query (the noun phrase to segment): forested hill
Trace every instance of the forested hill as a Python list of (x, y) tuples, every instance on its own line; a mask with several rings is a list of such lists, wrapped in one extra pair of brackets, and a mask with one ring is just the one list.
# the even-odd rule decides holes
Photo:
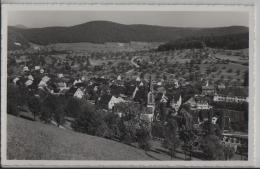
[(241, 33), (239, 34), (233, 34), (217, 36), (204, 36), (192, 37), (180, 39), (173, 41), (168, 42), (159, 46), (158, 49), (159, 51), (163, 51), (179, 49), (204, 48), (205, 46), (213, 48), (229, 49), (233, 50), (238, 49), (244, 49), (249, 47), (249, 33)]
[(25, 47), (28, 42), (44, 45), (54, 43), (60, 43), (83, 42), (101, 43), (108, 42), (128, 42), (132, 41), (155, 42), (164, 42), (173, 41), (181, 38), (195, 36), (217, 36), (233, 34), (248, 33), (248, 28), (241, 26), (222, 27), (214, 28), (192, 28), (172, 27), (168, 27), (148, 25), (127, 25), (106, 21), (93, 21), (82, 24), (69, 27), (54, 27), (34, 28), (30, 28), (24, 29), (22, 28), (9, 26), (8, 33), (8, 40), (9, 48), (13, 47), (14, 42), (22, 43), (21, 46)]

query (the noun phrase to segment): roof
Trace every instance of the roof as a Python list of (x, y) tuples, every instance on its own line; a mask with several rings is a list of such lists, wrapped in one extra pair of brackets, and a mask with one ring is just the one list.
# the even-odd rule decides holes
[(202, 91), (203, 89), (214, 90), (214, 86), (208, 85), (210, 86), (202, 86)]

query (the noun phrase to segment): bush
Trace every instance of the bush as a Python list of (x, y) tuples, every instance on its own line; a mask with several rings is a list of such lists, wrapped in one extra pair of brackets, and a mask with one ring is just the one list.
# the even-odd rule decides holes
[(223, 160), (224, 158), (224, 149), (220, 142), (219, 138), (215, 135), (209, 134), (211, 135), (207, 135), (201, 138), (201, 147), (203, 151), (206, 155), (209, 161), (210, 160)]

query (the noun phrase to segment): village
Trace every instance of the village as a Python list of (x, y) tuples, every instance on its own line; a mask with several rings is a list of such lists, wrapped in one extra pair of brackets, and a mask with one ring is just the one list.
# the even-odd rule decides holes
[[(34, 48), (29, 51), (9, 51), (8, 62), (8, 89), (16, 92), (8, 94), (8, 99), (13, 99), (8, 109), (8, 113), (24, 116), (29, 112), (34, 115), (33, 119), (37, 120), (66, 129), (82, 132), (82, 129), (75, 129), (75, 123), (80, 127), (79, 117), (73, 111), (69, 112), (68, 103), (73, 99), (87, 102), (100, 111), (113, 114), (122, 119), (133, 112), (137, 111), (139, 129), (144, 123), (148, 129), (148, 137), (153, 140), (168, 140), (163, 128), (169, 124), (169, 119), (175, 119), (178, 125), (176, 140), (181, 140), (179, 145), (184, 145), (185, 161), (186, 159), (186, 150), (194, 155), (197, 150), (212, 154), (207, 156), (213, 159), (218, 158), (211, 152), (206, 152), (201, 148), (202, 142), (197, 140), (212, 129), (219, 140), (216, 144), (221, 144), (229, 153), (224, 154), (226, 161), (237, 155), (239, 159), (247, 160), (248, 134), (248, 76), (245, 71), (244, 75), (239, 69), (235, 70), (229, 69), (229, 65), (246, 66), (244, 60), (246, 53), (234, 51), (242, 59), (221, 59), (222, 54), (233, 52), (223, 50), (206, 48), (202, 49), (194, 49), (159, 52), (154, 49), (103, 53), (94, 52), (90, 53), (76, 53), (76, 51)], [(48, 110), (53, 112), (49, 112), (40, 108), (51, 96), (69, 101), (62, 102), (67, 104), (66, 110)], [(125, 106), (136, 106), (136, 110), (127, 110)], [(227, 69), (227, 75), (223, 76), (223, 69)], [(182, 139), (185, 134), (189, 139)], [(185, 148), (188, 144), (191, 148)]]

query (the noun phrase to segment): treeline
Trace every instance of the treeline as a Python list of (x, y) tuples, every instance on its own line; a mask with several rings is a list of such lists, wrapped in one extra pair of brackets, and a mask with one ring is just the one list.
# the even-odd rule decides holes
[(159, 46), (158, 49), (159, 51), (163, 51), (181, 49), (182, 49), (203, 48), (204, 46), (213, 48), (230, 49), (230, 50), (237, 49), (244, 49), (249, 47), (249, 33), (244, 33), (240, 34), (232, 34), (220, 36), (207, 36), (193, 37), (181, 39), (169, 42)]

